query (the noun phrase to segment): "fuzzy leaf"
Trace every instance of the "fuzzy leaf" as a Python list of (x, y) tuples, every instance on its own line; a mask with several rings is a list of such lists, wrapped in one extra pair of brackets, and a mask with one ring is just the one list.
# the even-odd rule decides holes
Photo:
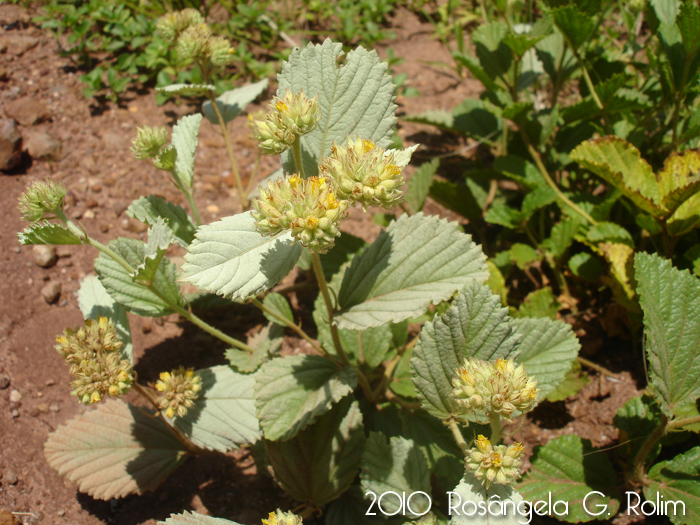
[(414, 172), (409, 181), (405, 197), (405, 201), (411, 213), (416, 213), (422, 210), (425, 200), (428, 196), (433, 179), (439, 165), (439, 159), (433, 159), (432, 161), (423, 164)]
[(460, 232), (457, 224), (419, 213), (410, 217), (404, 215), (388, 227), (361, 255), (354, 258), (344, 275), (338, 296), (339, 310), (336, 319), (340, 328), (362, 329), (419, 316), (426, 311), (431, 302), (436, 304), (447, 299), (457, 290), (472, 281), (483, 282), (489, 277), (483, 252), (473, 242), (470, 236)]
[(35, 223), (29, 226), (22, 232), (17, 233), (18, 238), (21, 245), (75, 245), (82, 244), (82, 240), (66, 227), (60, 224), (45, 221)]
[(529, 293), (525, 298), (518, 309), (516, 317), (549, 318), (555, 320), (561, 305), (554, 296), (551, 288), (548, 286)]
[[(516, 512), (503, 515), (492, 515), (487, 512), (481, 517), (481, 512), (469, 516), (465, 513), (472, 513), (479, 504), (484, 503), (488, 504), (496, 495), (501, 502), (513, 502), (514, 505), (507, 505), (507, 509), (517, 508), (523, 498), (518, 492), (509, 485), (492, 484), (488, 489), (467, 470), (459, 484), (449, 496), (450, 499), (448, 505), (457, 506), (452, 512), (452, 518), (449, 523), (453, 525), (520, 525), (524, 517)], [(473, 502), (473, 505), (464, 503), (468, 501)], [(461, 508), (465, 505), (463, 514)]]
[(327, 253), (320, 256), (325, 277), (330, 280), (334, 274), (338, 273), (343, 265), (350, 261), (354, 255), (362, 252), (368, 245), (364, 240), (351, 234), (343, 231), (336, 241), (335, 246)]
[[(428, 465), (423, 453), (416, 443), (402, 437), (391, 437), (388, 443), (385, 436), (378, 432), (372, 432), (367, 440), (362, 458), (361, 481), (362, 487), (365, 492), (372, 491), (379, 495), (391, 491), (401, 494), (405, 491), (407, 495), (420, 491), (430, 494), (431, 490)], [(400, 509), (398, 498), (392, 495), (386, 495), (381, 502), (381, 509), (388, 515)], [(425, 496), (417, 494), (411, 500), (411, 508), (419, 513), (423, 512), (428, 509), (429, 503)], [(408, 517), (416, 516), (408, 509), (408, 504), (404, 514)]]
[(200, 95), (216, 91), (215, 86), (207, 84), (185, 84), (181, 83), (162, 87), (157, 87), (156, 90), (157, 93), (186, 95)]
[(276, 293), (271, 293), (266, 295), (263, 301), (263, 305), (274, 312), (274, 315), (264, 312), (265, 317), (270, 321), (281, 326), (287, 326), (279, 318), (286, 319), (291, 322), (295, 322), (292, 311), (288, 301), (283, 295)]
[(595, 244), (604, 242), (625, 244), (631, 247), (634, 247), (634, 241), (630, 233), (623, 227), (615, 223), (607, 222), (600, 222), (594, 226), (592, 226), (586, 235), (588, 241)]
[(644, 316), (647, 355), (650, 363), (650, 373), (655, 394), (664, 412), (671, 417), (677, 407), (700, 397), (700, 310), (696, 307), (700, 301), (700, 281), (686, 270), (676, 270), (670, 261), (655, 255), (639, 253), (635, 256), (635, 276), (638, 283), (638, 291)]
[(159, 522), (159, 524), (172, 525), (241, 525), (236, 522), (230, 521), (225, 519), (212, 517), (188, 511), (181, 514), (173, 515), (164, 522)]
[(182, 269), (183, 274), (181, 280), (195, 285), (202, 289), (236, 300), (240, 300), (260, 293), (270, 288), (282, 280), (293, 268), (301, 254), (302, 248), (299, 244), (292, 242), (291, 234), (287, 232), (271, 237), (263, 237), (255, 230), (255, 221), (249, 211), (200, 227), (197, 231), (195, 239), (189, 247)]
[(573, 49), (578, 50), (590, 42), (597, 28), (597, 25), (594, 19), (588, 15), (581, 12), (574, 4), (557, 8), (552, 11), (555, 24), (570, 44)]
[(668, 157), (658, 175), (658, 182), (663, 199), (663, 205), (669, 210), (669, 214), (673, 214), (685, 201), (700, 191), (700, 154), (694, 150), (688, 150), (680, 154), (675, 154)]
[(281, 349), (283, 342), (283, 329), (278, 325), (272, 323), (264, 327), (258, 333), (253, 336), (248, 338), (247, 344), (255, 349), (253, 353), (233, 348), (226, 350), (225, 357), (234, 368), (240, 372), (245, 374), (249, 374), (256, 371), (262, 364), (270, 360), (271, 356), (276, 354)]
[(619, 505), (615, 473), (604, 451), (596, 454), (589, 441), (573, 435), (565, 435), (555, 438), (543, 447), (536, 447), (531, 459), (532, 465), (522, 482), (517, 487), (522, 496), (528, 501), (547, 500), (551, 497), (552, 501), (558, 500), (568, 502), (569, 506), (568, 514), (556, 517), (569, 523), (586, 522), (597, 519), (585, 511), (582, 500), (593, 491), (601, 492), (606, 496), (591, 495), (586, 501), (587, 509), (598, 510), (597, 505), (607, 505), (609, 514), (600, 516), (601, 520), (615, 515)]
[(107, 500), (155, 489), (162, 481), (186, 459), (187, 455), (180, 444), (162, 421), (138, 408), (118, 400), (108, 400), (89, 411), (70, 420), (51, 434), (44, 447), (48, 463), (63, 476), (78, 484), (79, 490), (99, 499)]
[[(255, 100), (259, 95), (263, 93), (268, 86), (268, 78), (261, 81), (232, 89), (223, 93), (215, 99), (222, 117), (225, 123), (230, 122), (243, 112), (247, 106)], [(219, 121), (212, 105), (211, 101), (205, 101), (202, 106), (202, 111), (205, 117), (214, 125), (219, 127)]]
[(167, 250), (174, 239), (172, 232), (163, 218), (159, 217), (148, 231), (148, 241), (145, 246), (144, 251), (144, 261), (137, 267), (132, 275), (132, 279), (136, 282), (148, 286), (153, 282), (157, 270)]
[[(620, 436), (621, 450), (625, 452), (630, 460), (634, 459), (645, 440), (639, 437), (651, 435), (657, 427), (662, 415), (661, 409), (652, 396), (642, 395), (634, 398), (625, 403), (617, 412), (614, 419), (614, 425), (622, 431)], [(653, 461), (660, 451), (661, 444), (657, 443), (647, 458), (648, 463)]]
[(541, 255), (536, 250), (530, 246), (522, 243), (515, 243), (510, 247), (509, 253), (512, 261), (521, 269), (526, 269), (535, 262), (541, 259)]
[(194, 173), (195, 153), (198, 142), (198, 135), (201, 122), (203, 118), (201, 114), (195, 114), (180, 118), (173, 128), (171, 142), (177, 152), (177, 156), (175, 162), (175, 177), (188, 189), (192, 188)]
[[(100, 280), (105, 288), (115, 300), (130, 312), (138, 315), (156, 317), (171, 314), (172, 310), (163, 300), (145, 287), (133, 282), (129, 272), (110, 257), (101, 253), (95, 261), (94, 266)], [(177, 276), (177, 268), (167, 259), (163, 259), (155, 273), (154, 284), (169, 300), (176, 304), (182, 304), (182, 299), (179, 287), (176, 282)], [(119, 238), (110, 242), (108, 247), (120, 255), (134, 268), (138, 267), (145, 259), (145, 244), (141, 241), (135, 239)]]
[(350, 366), (338, 369), (334, 362), (322, 356), (298, 355), (274, 359), (263, 365), (257, 376), (256, 393), (255, 397), (258, 417), (266, 438), (273, 441), (290, 439), (320, 416), (329, 410), (333, 404), (351, 392), (357, 384), (357, 374)]
[[(387, 148), (391, 143), (391, 134), (396, 122), (395, 87), (391, 78), (387, 73), (387, 64), (380, 61), (375, 51), (368, 51), (360, 47), (350, 52), (340, 65), (339, 61), (343, 56), (342, 45), (326, 39), (322, 45), (309, 44), (303, 49), (294, 48), (278, 77), (279, 84), (278, 96), (283, 96), (288, 87), (293, 92), (303, 91), (307, 97), (319, 96), (321, 118), (316, 128), (301, 138), (304, 168), (307, 176), (316, 175), (320, 162), (329, 154), (332, 141), (343, 145), (349, 136), (358, 136), (376, 142), (380, 147)], [(296, 172), (291, 152), (283, 154), (283, 165), (288, 173)]]
[(582, 370), (578, 361), (574, 361), (573, 365), (564, 378), (554, 390), (550, 392), (546, 399), (551, 402), (562, 401), (577, 394), (583, 387), (590, 383), (590, 377)]
[[(657, 494), (661, 495), (667, 511), (672, 510), (666, 515), (675, 525), (700, 525), (700, 447), (695, 447), (685, 453), (677, 456), (671, 460), (659, 462), (652, 467), (648, 474), (650, 482), (644, 489), (644, 494), (647, 500), (657, 502)], [(672, 502), (679, 502), (674, 506), (669, 504)]]
[(163, 218), (175, 237), (175, 241), (185, 248), (191, 243), (194, 238), (196, 227), (192, 219), (182, 207), (173, 203), (166, 201), (159, 197), (152, 195), (147, 197), (143, 196), (133, 202), (125, 212), (128, 216), (138, 220), (150, 226), (154, 226), (158, 218)]
[(569, 259), (568, 264), (570, 269), (575, 276), (593, 282), (597, 281), (603, 271), (603, 267), (599, 259), (590, 253), (582, 252), (574, 255)]
[(284, 441), (265, 441), (266, 456), (273, 468), (275, 478), (285, 491), (298, 501), (311, 503), (317, 506), (325, 505), (338, 497), (347, 490), (359, 471), (365, 439), (361, 412), (357, 401), (348, 396), (337, 404), (327, 413), (292, 439)]
[(456, 374), (456, 370), (463, 365), (464, 359), (470, 357), (486, 360), (509, 357), (515, 354), (519, 337), (515, 332), (515, 328), (508, 315), (508, 310), (502, 307), (498, 296), (492, 294), (488, 286), (472, 282), (463, 289), (453, 301), (452, 306), (441, 316), (425, 324), (422, 330), (411, 361), (411, 372), (418, 396), (424, 408), (431, 414), (441, 419), (448, 418), (453, 411), (453, 402), (451, 396), (453, 390), (452, 381)]

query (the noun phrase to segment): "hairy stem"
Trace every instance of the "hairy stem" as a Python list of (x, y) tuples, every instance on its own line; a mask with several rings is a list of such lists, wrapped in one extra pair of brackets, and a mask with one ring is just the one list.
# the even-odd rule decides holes
[(499, 444), (502, 438), (501, 419), (499, 413), (493, 413), (490, 417), (489, 422), (492, 430), (490, 440), (493, 446), (495, 446)]
[(301, 137), (297, 136), (292, 146), (292, 151), (295, 164), (301, 178), (303, 179), (306, 177), (304, 171), (302, 154), (301, 147), (300, 138)]
[(578, 356), (577, 360), (579, 364), (594, 370), (600, 373), (601, 375), (615, 378), (619, 377), (619, 374), (614, 373), (606, 368), (585, 358)]
[(633, 482), (643, 485), (646, 477), (646, 461), (647, 457), (661, 438), (662, 438), (666, 431), (668, 421), (666, 416), (662, 414), (660, 423), (651, 435), (649, 435), (636, 455), (634, 462)]
[(200, 214), (191, 191), (185, 189), (184, 193), (194, 216), (195, 221), (197, 226), (201, 226), (202, 222)]
[(452, 418), (446, 421), (447, 425), (450, 429), (456, 442), (466, 458), (469, 454), (469, 447), (462, 434), (458, 424), (454, 418)]

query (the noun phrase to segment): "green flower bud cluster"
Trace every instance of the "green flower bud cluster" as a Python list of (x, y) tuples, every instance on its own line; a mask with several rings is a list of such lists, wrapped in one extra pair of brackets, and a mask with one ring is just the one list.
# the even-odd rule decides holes
[(345, 214), (347, 207), (347, 201), (337, 201), (333, 186), (326, 177), (312, 177), (304, 179), (297, 175), (269, 182), (267, 190), (260, 188), (261, 198), (253, 201), (254, 209), (252, 215), (256, 220), (256, 229), (263, 235), (275, 235), (284, 231), (290, 230), (294, 238), (314, 252), (325, 253), (334, 246), (335, 238), (340, 234), (339, 225)]
[(353, 204), (359, 201), (365, 210), (367, 206), (377, 206), (389, 209), (396, 207), (403, 200), (403, 194), (400, 188), (404, 182), (401, 168), (395, 163), (394, 154), (386, 151), (370, 141), (358, 137), (354, 140), (348, 139), (347, 145), (341, 147), (334, 143), (331, 148), (331, 153), (319, 169), (322, 175), (328, 175), (336, 181), (338, 198), (348, 200)]
[(521, 459), (523, 448), (520, 443), (515, 443), (509, 446), (503, 445), (492, 446), (489, 440), (480, 434), (475, 442), (476, 446), (471, 449), (466, 459), (466, 467), (488, 488), (492, 482), (503, 485), (513, 483), (520, 475)]
[(132, 141), (131, 151), (136, 159), (143, 160), (152, 159), (158, 157), (161, 151), (166, 144), (168, 139), (168, 130), (164, 127), (154, 127), (144, 126), (138, 128), (136, 137)]
[(158, 400), (158, 404), (160, 409), (165, 411), (167, 417), (173, 418), (174, 416), (182, 417), (186, 415), (188, 409), (194, 406), (193, 400), (197, 398), (202, 388), (201, 376), (195, 373), (193, 369), (186, 369), (181, 366), (180, 368), (171, 372), (164, 372), (160, 374), (160, 378), (155, 385), (156, 390), (162, 393)]
[(19, 203), (18, 206), (23, 220), (29, 222), (35, 222), (45, 218), (53, 218), (58, 211), (62, 211), (67, 190), (63, 184), (55, 182), (50, 179), (44, 182), (38, 181), (33, 183), (18, 199)]
[(302, 525), (302, 518), (296, 515), (291, 512), (284, 512), (277, 508), (277, 511), (269, 514), (268, 519), (262, 519), (262, 525)]
[(312, 131), (320, 118), (320, 109), (317, 96), (311, 99), (307, 98), (302, 91), (293, 94), (288, 88), (285, 95), (282, 99), (275, 96), (270, 104), (271, 110), (264, 120), (255, 120), (255, 138), (258, 142), (262, 153), (266, 155), (275, 155), (280, 154), (290, 148), (297, 138)]
[(484, 414), (489, 417), (497, 414), (509, 421), (513, 413), (517, 411), (522, 415), (534, 409), (538, 402), (538, 395), (537, 382), (534, 377), (528, 377), (522, 364), (516, 367), (513, 360), (498, 359), (495, 363), (469, 358), (465, 362), (463, 367), (457, 370), (457, 375), (452, 382), (454, 389), (452, 394), (458, 405), (467, 413), (478, 415)]
[(119, 340), (114, 323), (106, 317), (100, 317), (97, 321), (87, 320), (85, 325), (76, 330), (66, 329), (62, 335), (58, 336), (56, 348), (67, 363), (71, 365), (70, 372), (73, 377), (71, 384), (72, 394), (77, 396), (82, 403), (91, 404), (99, 402), (104, 396), (119, 397), (129, 390), (133, 381), (133, 372), (131, 362), (123, 357), (121, 350), (123, 343)]
[(156, 34), (167, 41), (172, 41), (178, 38), (182, 32), (191, 26), (204, 23), (204, 18), (199, 11), (193, 8), (187, 8), (180, 11), (173, 12), (165, 15), (159, 18), (156, 23)]

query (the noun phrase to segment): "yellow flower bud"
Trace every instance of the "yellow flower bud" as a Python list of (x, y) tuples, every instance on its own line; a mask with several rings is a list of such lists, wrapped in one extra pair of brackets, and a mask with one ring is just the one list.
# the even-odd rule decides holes
[(509, 446), (501, 445), (493, 447), (488, 439), (480, 434), (475, 442), (476, 447), (470, 449), (466, 461), (467, 468), (488, 488), (492, 482), (499, 484), (511, 484), (520, 476), (522, 446), (519, 442)]
[(183, 417), (187, 414), (187, 410), (195, 405), (193, 402), (197, 397), (202, 388), (200, 374), (195, 374), (193, 369), (186, 369), (182, 367), (171, 372), (164, 372), (160, 374), (160, 378), (155, 385), (156, 390), (162, 393), (158, 400), (159, 407), (164, 410), (167, 417), (171, 418), (176, 416)]
[(285, 95), (282, 99), (274, 97), (270, 104), (270, 111), (264, 120), (254, 120), (255, 128), (254, 135), (263, 154), (268, 155), (274, 155), (279, 154), (289, 149), (297, 138), (312, 131), (320, 118), (320, 109), (317, 96), (311, 99), (307, 98), (302, 91), (293, 94), (288, 88)]
[(276, 510), (278, 511), (269, 513), (268, 519), (262, 519), (262, 525), (302, 525), (302, 518), (296, 515), (291, 512), (284, 512), (279, 509)]
[(49, 179), (43, 182), (39, 181), (33, 183), (20, 195), (18, 207), (23, 220), (29, 222), (35, 222), (45, 218), (53, 218), (57, 211), (62, 211), (65, 197), (67, 192), (66, 188), (62, 183), (58, 183)]

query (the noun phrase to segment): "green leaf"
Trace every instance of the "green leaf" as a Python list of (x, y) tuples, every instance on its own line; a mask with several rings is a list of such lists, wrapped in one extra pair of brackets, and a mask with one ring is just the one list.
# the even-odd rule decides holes
[(560, 384), (576, 359), (581, 346), (570, 325), (561, 321), (555, 321), (543, 318), (524, 318), (514, 320), (516, 332), (522, 338), (518, 347), (518, 354), (515, 361), (523, 364), (529, 377), (534, 375), (537, 380), (541, 398), (546, 397)]
[(522, 215), (519, 211), (504, 204), (494, 203), (489, 208), (483, 219), (488, 223), (495, 224), (503, 226), (509, 229), (519, 229), (523, 224), (523, 219)]
[[(518, 506), (522, 507), (523, 498), (511, 485), (492, 484), (488, 489), (469, 471), (465, 471), (463, 478), (451, 494), (448, 505), (455, 507), (451, 512), (450, 525), (522, 525), (521, 522), (527, 520), (525, 516), (517, 513)], [(496, 501), (496, 497), (503, 503), (506, 510), (506, 515), (498, 515), (498, 507), (494, 507), (494, 516), (487, 511), (483, 516), (481, 511), (473, 512), (481, 504), (487, 504), (492, 501)], [(512, 503), (506, 506), (505, 502)], [(470, 517), (467, 513), (473, 513)]]
[(546, 396), (546, 400), (552, 402), (561, 401), (569, 398), (575, 395), (585, 386), (591, 381), (588, 375), (582, 370), (578, 361), (574, 361), (572, 366), (558, 386)]
[(160, 87), (156, 87), (156, 93), (188, 95), (202, 95), (207, 93), (216, 91), (215, 86), (207, 84), (172, 84), (172, 85)]
[(457, 133), (470, 137), (476, 140), (488, 143), (495, 142), (498, 138), (504, 126), (504, 122), (500, 115), (500, 109), (490, 103), (474, 98), (467, 98), (460, 104), (453, 109), (453, 130)]
[(411, 372), (418, 396), (424, 408), (431, 414), (441, 419), (448, 418), (453, 411), (452, 380), (456, 375), (456, 370), (463, 365), (465, 358), (472, 357), (484, 360), (491, 360), (512, 356), (516, 353), (518, 338), (506, 308), (501, 307), (500, 299), (491, 293), (489, 287), (472, 282), (457, 295), (448, 311), (431, 322), (426, 322), (420, 334), (411, 363)]
[(582, 252), (572, 255), (568, 262), (569, 267), (573, 274), (579, 278), (593, 282), (597, 281), (603, 272), (603, 267), (599, 258), (587, 252)]
[(476, 222), (480, 220), (482, 215), (482, 209), (478, 204), (474, 196), (468, 187), (449, 181), (434, 179), (430, 188), (429, 197), (442, 206), (459, 214), (471, 221)]
[(350, 261), (355, 254), (359, 254), (368, 244), (362, 239), (346, 232), (342, 232), (340, 236), (336, 238), (335, 246), (327, 253), (320, 256), (325, 277), (330, 280), (334, 274), (338, 273), (343, 265)]
[(650, 3), (654, 9), (656, 16), (661, 23), (671, 26), (675, 24), (679, 12), (680, 0), (650, 0)]
[(544, 37), (542, 36), (533, 37), (526, 33), (514, 34), (516, 33), (509, 33), (504, 37), (503, 41), (513, 52), (518, 57), (522, 58), (525, 53), (539, 42)]
[(194, 173), (195, 153), (198, 142), (198, 135), (201, 122), (203, 118), (201, 114), (196, 114), (182, 117), (173, 128), (171, 142), (177, 153), (175, 164), (174, 176), (185, 188), (190, 189), (192, 188)]
[(527, 220), (538, 210), (556, 202), (557, 198), (557, 194), (551, 187), (545, 186), (547, 187), (538, 187), (527, 193), (523, 201), (521, 209), (521, 221)]
[(522, 184), (529, 189), (534, 189), (541, 186), (546, 186), (546, 182), (542, 175), (535, 165), (527, 161), (523, 158), (515, 155), (507, 155), (497, 157), (494, 162), (494, 169), (505, 176), (513, 180)]
[(152, 195), (147, 197), (143, 196), (133, 202), (125, 212), (128, 216), (138, 220), (150, 226), (154, 226), (158, 218), (163, 218), (175, 237), (175, 242), (186, 248), (191, 243), (194, 238), (196, 227), (192, 219), (182, 207), (173, 203), (166, 201), (159, 197)]
[(655, 394), (664, 412), (671, 417), (677, 407), (700, 397), (700, 310), (696, 307), (700, 299), (700, 281), (686, 270), (676, 270), (671, 262), (656, 255), (638, 253), (635, 257), (635, 277), (638, 283), (637, 290), (644, 315), (647, 354), (650, 365), (650, 374)]
[[(244, 111), (246, 107), (256, 99), (259, 95), (263, 93), (268, 86), (268, 78), (261, 81), (232, 89), (223, 93), (215, 99), (224, 122), (227, 123), (233, 120)], [(207, 100), (202, 104), (202, 111), (204, 115), (210, 122), (216, 126), (220, 125), (211, 101)]]
[(353, 391), (357, 383), (357, 375), (354, 369), (350, 367), (337, 368), (334, 362), (321, 356), (299, 355), (274, 359), (264, 364), (257, 376), (256, 395), (257, 414), (266, 439), (274, 441), (290, 439), (320, 416), (329, 410), (333, 404)]
[(685, 453), (677, 456), (671, 460), (659, 462), (650, 469), (648, 476), (650, 483), (643, 489), (646, 499), (655, 502), (659, 500), (658, 495), (662, 496), (667, 516), (675, 525), (700, 525), (700, 447), (695, 447)]
[(45, 221), (34, 223), (29, 226), (22, 232), (17, 233), (18, 238), (21, 245), (75, 245), (82, 244), (82, 240), (66, 227), (60, 224)]
[(195, 239), (189, 247), (182, 269), (183, 274), (181, 280), (192, 284), (202, 289), (236, 300), (241, 300), (258, 294), (270, 288), (279, 282), (292, 270), (302, 252), (302, 246), (292, 241), (291, 233), (287, 232), (269, 237), (263, 237), (255, 230), (255, 221), (249, 211), (200, 227), (197, 231)]
[(391, 225), (360, 255), (355, 257), (343, 277), (338, 296), (338, 312), (335, 318), (340, 328), (363, 329), (391, 322), (397, 322), (424, 314), (431, 302), (436, 304), (445, 300), (467, 283), (475, 281), (482, 282), (488, 278), (484, 254), (473, 242), (470, 236), (460, 232), (457, 224), (419, 213), (411, 217), (404, 215)]
[[(306, 48), (293, 50), (278, 77), (279, 85), (278, 96), (282, 97), (288, 88), (294, 93), (303, 89), (306, 96), (313, 97), (318, 94), (322, 115), (316, 129), (301, 138), (304, 169), (307, 176), (315, 175), (322, 160), (329, 154), (332, 143), (344, 144), (349, 136), (358, 136), (373, 141), (383, 148), (390, 147), (392, 131), (396, 122), (395, 87), (387, 70), (387, 64), (380, 61), (376, 52), (359, 47), (349, 53), (342, 65), (339, 60), (343, 57), (342, 46), (327, 39), (322, 45), (309, 44)], [(283, 165), (288, 173), (296, 172), (291, 152), (283, 154)]]
[(263, 305), (272, 311), (275, 315), (264, 312), (265, 317), (270, 321), (281, 326), (286, 326), (280, 318), (285, 319), (294, 323), (294, 319), (292, 311), (288, 301), (284, 296), (278, 293), (271, 293), (266, 295), (263, 301)]
[[(596, 519), (607, 519), (616, 514), (619, 507), (619, 497), (616, 487), (616, 475), (604, 451), (597, 451), (592, 448), (589, 441), (573, 435), (565, 435), (555, 438), (543, 447), (536, 447), (531, 460), (532, 466), (517, 488), (525, 500), (532, 501), (547, 500), (568, 502), (568, 514), (555, 516), (559, 519), (570, 523), (587, 522)], [(599, 511), (601, 505), (607, 505), (607, 513), (597, 517), (587, 513), (582, 501), (590, 494), (586, 501), (586, 508), (594, 512)], [(602, 492), (603, 497), (591, 493), (595, 491)], [(560, 513), (563, 505), (558, 505)]]
[[(621, 430), (620, 439), (621, 451), (625, 452), (629, 460), (634, 460), (639, 450), (645, 441), (645, 437), (651, 435), (659, 424), (662, 413), (660, 408), (652, 396), (642, 395), (631, 399), (619, 409), (614, 419), (615, 426)], [(657, 443), (646, 460), (652, 462), (660, 452), (661, 444)]]
[(412, 398), (416, 398), (417, 394), (411, 378), (410, 364), (413, 353), (413, 348), (409, 348), (401, 357), (395, 369), (389, 386), (393, 392), (404, 397)]
[(572, 244), (582, 222), (577, 218), (571, 216), (570, 218), (562, 220), (553, 226), (551, 232), (550, 237), (542, 242), (542, 247), (548, 249), (555, 258), (559, 258), (563, 257)]
[(503, 41), (504, 37), (509, 33), (509, 29), (506, 23), (501, 21), (497, 21), (481, 25), (475, 29), (471, 35), (471, 40), (475, 47), (476, 55), (479, 61), (480, 66), (492, 80), (498, 77), (505, 77), (511, 68), (513, 61), (513, 54), (511, 50)]
[[(372, 432), (367, 440), (362, 458), (361, 477), (361, 482), (364, 492), (373, 491), (377, 496), (390, 491), (400, 494), (404, 492), (408, 495), (420, 491), (430, 495), (431, 490), (428, 465), (422, 451), (416, 443), (402, 437), (391, 437), (388, 444), (384, 435), (377, 432)], [(390, 514), (400, 509), (399, 499), (392, 495), (386, 495), (381, 502), (381, 508), (384, 513)], [(418, 494), (411, 498), (411, 509), (416, 511), (420, 514), (429, 508), (429, 501), (425, 496)], [(403, 516), (416, 517), (407, 507)]]
[(164, 522), (158, 522), (168, 525), (241, 525), (236, 522), (231, 521), (220, 518), (211, 517), (193, 512), (187, 511), (181, 514), (173, 515)]
[(513, 317), (521, 317), (544, 318), (556, 319), (556, 317), (561, 305), (554, 296), (551, 288), (549, 286), (533, 291), (527, 295), (518, 310), (518, 314)]
[(574, 5), (566, 5), (552, 10), (553, 19), (556, 26), (572, 48), (576, 50), (580, 50), (586, 46), (592, 39), (597, 27), (594, 19), (583, 13)]
[(247, 344), (255, 349), (253, 353), (233, 348), (226, 350), (225, 356), (231, 365), (240, 372), (246, 374), (254, 372), (265, 362), (269, 361), (270, 357), (275, 354), (281, 349), (283, 342), (283, 330), (279, 325), (271, 324), (262, 328), (258, 333), (253, 336), (248, 338)]
[(595, 173), (617, 188), (643, 210), (655, 216), (662, 216), (667, 211), (661, 207), (662, 195), (655, 175), (651, 167), (641, 156), (639, 150), (629, 143), (616, 137), (605, 137), (588, 141), (581, 144), (570, 153), (570, 158), (584, 167)]
[(48, 462), (61, 475), (78, 484), (79, 490), (99, 499), (108, 500), (154, 489), (187, 458), (187, 454), (164, 423), (149, 412), (117, 400), (109, 400), (70, 420), (51, 434), (43, 449)]
[(295, 437), (285, 441), (265, 441), (266, 456), (274, 470), (274, 477), (288, 494), (299, 501), (321, 506), (333, 501), (346, 491), (358, 474), (365, 440), (361, 411), (357, 402), (348, 396)]
[(669, 210), (669, 214), (673, 214), (686, 201), (700, 191), (700, 154), (694, 150), (688, 150), (680, 154), (675, 154), (668, 157), (657, 177), (661, 193), (663, 197), (663, 205)]
[(422, 210), (425, 200), (429, 193), (433, 178), (436, 173), (439, 166), (439, 159), (436, 158), (429, 162), (423, 164), (414, 172), (409, 181), (405, 196), (405, 201), (411, 213), (416, 213)]
[(194, 402), (194, 407), (190, 408), (185, 416), (175, 418), (173, 424), (196, 445), (202, 448), (224, 452), (246, 445), (254, 444), (262, 435), (255, 413), (254, 392), (256, 379), (254, 374), (243, 374), (235, 372), (229, 366), (221, 365), (196, 371), (202, 377), (202, 389)]
[[(111, 257), (101, 253), (95, 261), (94, 265), (100, 281), (116, 302), (122, 305), (128, 311), (138, 315), (156, 317), (168, 315), (172, 312), (168, 304), (144, 286), (134, 283), (129, 272)], [(169, 260), (163, 259), (155, 275), (154, 286), (168, 299), (175, 304), (181, 305), (183, 300), (176, 282), (177, 276), (177, 269)], [(122, 257), (134, 268), (138, 267), (145, 259), (145, 244), (141, 241), (135, 239), (119, 238), (108, 243), (108, 247)]]
[(525, 269), (535, 262), (541, 259), (541, 256), (535, 249), (528, 245), (520, 243), (514, 243), (509, 251), (511, 259), (520, 269)]
[(634, 248), (634, 241), (630, 233), (623, 227), (615, 223), (607, 222), (600, 222), (590, 228), (586, 235), (587, 239), (592, 243), (597, 244), (605, 242), (614, 243), (622, 243)]
[(118, 336), (124, 345), (122, 351), (125, 357), (133, 363), (133, 348), (129, 321), (125, 309), (114, 301), (107, 291), (96, 276), (89, 275), (82, 280), (78, 294), (78, 301), (80, 309), (85, 319), (89, 319), (96, 320), (100, 317), (106, 317), (114, 322)]
[(147, 242), (144, 249), (144, 260), (135, 270), (131, 275), (134, 282), (147, 286), (151, 285), (165, 253), (174, 239), (172, 232), (163, 219), (159, 217), (153, 226), (149, 229)]

